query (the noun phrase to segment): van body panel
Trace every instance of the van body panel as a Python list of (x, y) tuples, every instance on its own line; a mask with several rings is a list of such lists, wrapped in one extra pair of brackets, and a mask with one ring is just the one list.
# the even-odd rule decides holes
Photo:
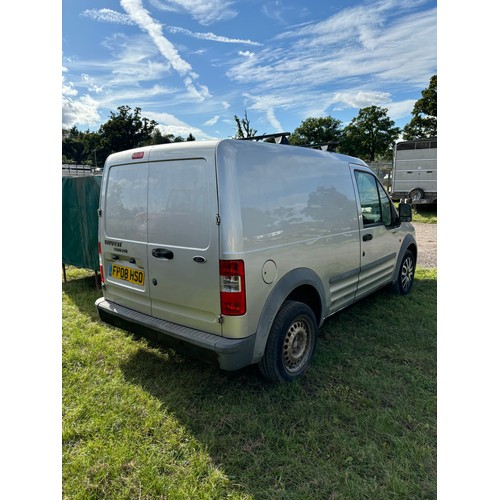
[[(328, 305), (327, 314), (343, 307), (354, 300), (356, 288), (351, 275), (346, 284), (342, 283), (343, 277), (350, 273), (357, 273), (360, 265), (360, 247), (357, 204), (348, 164), (329, 154), (297, 147), (282, 147), (271, 144), (259, 144), (240, 141), (221, 141), (217, 148), (217, 166), (219, 189), (225, 195), (220, 197), (221, 233), (221, 256), (228, 259), (241, 258), (245, 259), (248, 311), (243, 332), (235, 326), (239, 319), (228, 319), (232, 328), (225, 322), (223, 328), (225, 336), (240, 336), (256, 330), (262, 309), (270, 293), (281, 278), (291, 271), (305, 265), (310, 266), (323, 283), (321, 294)], [(270, 260), (276, 268), (274, 280), (268, 284), (263, 278), (263, 269)], [(330, 290), (330, 279), (337, 276), (337, 286)]]
[[(391, 281), (398, 254), (400, 243), (398, 235), (394, 232), (383, 225), (374, 227), (364, 228), (360, 231), (362, 243), (361, 263), (358, 286), (356, 297), (360, 298), (383, 286)], [(372, 239), (363, 242), (364, 235), (371, 235)]]

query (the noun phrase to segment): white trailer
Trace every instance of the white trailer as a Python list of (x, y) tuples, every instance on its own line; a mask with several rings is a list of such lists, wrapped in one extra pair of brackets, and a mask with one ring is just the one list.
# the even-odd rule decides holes
[(391, 196), (394, 200), (405, 199), (411, 199), (412, 204), (437, 204), (437, 138), (431, 138), (397, 142), (394, 148), (393, 173)]

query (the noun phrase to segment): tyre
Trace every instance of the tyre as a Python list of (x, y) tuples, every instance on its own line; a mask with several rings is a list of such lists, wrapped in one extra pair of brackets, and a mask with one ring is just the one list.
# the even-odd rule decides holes
[(415, 269), (416, 265), (415, 258), (414, 254), (409, 250), (407, 250), (404, 255), (398, 272), (397, 281), (393, 285), (393, 291), (400, 295), (405, 295), (409, 293), (413, 285)]
[(273, 382), (287, 382), (297, 380), (303, 376), (311, 364), (316, 346), (318, 328), (316, 318), (310, 307), (300, 302), (286, 301), (278, 312), (270, 331), (264, 355), (259, 364), (259, 368), (264, 377)]
[(413, 201), (418, 201), (424, 199), (424, 192), (422, 189), (418, 188), (411, 190), (408, 195), (409, 198)]

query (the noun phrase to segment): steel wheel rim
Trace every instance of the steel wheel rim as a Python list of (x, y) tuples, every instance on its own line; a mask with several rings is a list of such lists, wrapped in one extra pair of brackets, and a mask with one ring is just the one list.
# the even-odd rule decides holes
[(404, 291), (408, 291), (410, 287), (413, 280), (414, 269), (413, 268), (413, 260), (411, 257), (407, 257), (404, 261), (402, 265), (401, 274), (401, 284)]
[(283, 359), (284, 365), (287, 371), (293, 373), (300, 371), (307, 362), (311, 347), (311, 327), (308, 320), (303, 317), (299, 317), (291, 324), (285, 336), (283, 347)]

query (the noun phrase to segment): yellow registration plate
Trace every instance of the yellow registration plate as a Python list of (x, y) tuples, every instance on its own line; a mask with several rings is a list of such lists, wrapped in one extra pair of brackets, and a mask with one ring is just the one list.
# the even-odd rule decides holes
[(140, 285), (144, 285), (144, 272), (136, 269), (132, 269), (127, 267), (114, 264), (111, 264), (109, 270), (109, 276), (118, 279), (127, 281), (136, 284)]

